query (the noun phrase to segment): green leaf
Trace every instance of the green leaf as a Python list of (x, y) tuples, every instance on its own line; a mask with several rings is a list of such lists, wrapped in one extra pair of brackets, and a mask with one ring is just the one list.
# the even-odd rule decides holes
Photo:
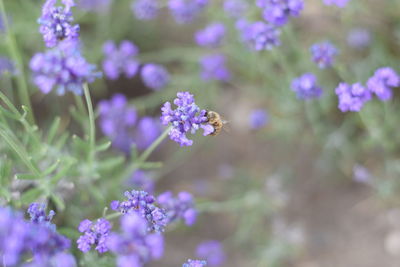
[(15, 178), (17, 179), (26, 180), (35, 180), (39, 178), (41, 178), (33, 174), (29, 173), (17, 173), (19, 174), (15, 174)]
[(54, 163), (45, 170), (43, 171), (43, 175), (45, 176), (49, 175), (53, 172), (55, 171), (58, 166), (60, 162), (60, 161), (58, 158), (55, 163)]
[(0, 184), (3, 188), (4, 187), (9, 184), (10, 181), (12, 176), (11, 173), (12, 168), (12, 164), (11, 160), (5, 159), (1, 162), (0, 171)]
[(43, 193), (42, 189), (38, 188), (33, 188), (23, 193), (20, 200), (21, 200), (22, 204), (26, 205), (31, 203), (37, 200)]
[(56, 194), (52, 193), (50, 196), (52, 201), (54, 202), (57, 208), (57, 210), (62, 211), (65, 209), (65, 205), (64, 201), (61, 197)]
[(73, 143), (76, 147), (78, 149), (82, 151), (89, 151), (90, 147), (89, 143), (83, 140), (79, 137), (75, 135), (72, 136)]
[(107, 141), (109, 140), (105, 141), (96, 147), (96, 150), (100, 152), (100, 151), (104, 151), (108, 149), (111, 145), (111, 141)]
[(119, 157), (109, 158), (109, 159), (102, 161), (99, 165), (99, 170), (102, 171), (113, 169), (117, 167), (119, 165), (123, 164), (123, 163), (125, 160), (125, 158), (121, 156)]
[(163, 166), (163, 162), (145, 162), (141, 164), (140, 165), (140, 169), (157, 169), (162, 167)]
[(61, 121), (60, 117), (56, 117), (51, 125), (48, 134), (47, 141), (50, 145), (52, 143), (55, 136), (60, 125), (60, 121)]

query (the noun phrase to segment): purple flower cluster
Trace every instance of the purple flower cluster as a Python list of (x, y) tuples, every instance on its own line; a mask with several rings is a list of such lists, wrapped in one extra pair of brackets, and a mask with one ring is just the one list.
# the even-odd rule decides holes
[(121, 94), (115, 94), (111, 100), (103, 100), (99, 103), (100, 127), (103, 133), (112, 140), (113, 146), (127, 154), (130, 153), (132, 145), (135, 144), (138, 149), (142, 150), (148, 147), (158, 136), (160, 132), (160, 125), (158, 121), (150, 117), (143, 117), (138, 122), (136, 111), (133, 107), (128, 106), (126, 97)]
[(186, 225), (191, 226), (196, 222), (197, 215), (197, 211), (194, 207), (194, 203), (192, 195), (190, 193), (183, 191), (178, 194), (176, 198), (173, 196), (172, 192), (168, 191), (159, 195), (157, 199), (158, 204), (165, 210), (169, 224), (177, 221), (183, 219)]
[(371, 92), (365, 87), (361, 83), (356, 83), (351, 85), (344, 83), (340, 83), (338, 87), (335, 90), (336, 93), (339, 99), (339, 103), (338, 107), (342, 112), (351, 111), (356, 112), (360, 111), (363, 106), (365, 102), (369, 101), (371, 98)]
[(63, 41), (56, 47), (43, 53), (38, 53), (34, 55), (30, 62), (30, 67), (33, 72), (33, 81), (45, 95), (55, 88), (59, 95), (63, 95), (66, 91), (70, 91), (76, 94), (82, 94), (82, 87), (84, 83), (91, 83), (97, 78), (101, 76), (101, 73), (95, 71), (95, 65), (90, 64), (81, 56), (77, 42), (67, 41)]
[(250, 113), (249, 124), (250, 128), (255, 130), (258, 129), (263, 128), (268, 122), (268, 113), (263, 109), (255, 109)]
[(80, 0), (78, 3), (79, 7), (83, 9), (84, 10), (98, 12), (104, 12), (108, 10), (111, 3), (111, 0)]
[(158, 0), (135, 0), (132, 4), (131, 8), (136, 18), (140, 20), (151, 20), (157, 17), (157, 16), (159, 12), (160, 8)]
[(290, 16), (294, 16), (294, 17), (298, 16), (303, 9), (304, 8), (304, 4), (303, 0), (257, 0), (256, 3), (259, 7), (263, 9), (263, 16), (265, 20), (277, 26), (282, 26), (287, 23)]
[(207, 262), (203, 260), (196, 260), (188, 259), (188, 261), (181, 266), (184, 267), (203, 267), (207, 265)]
[(149, 88), (157, 91), (162, 89), (169, 83), (170, 77), (168, 72), (163, 66), (156, 64), (150, 63), (143, 66), (143, 67), (141, 71), (141, 76), (144, 83)]
[(240, 33), (242, 41), (249, 46), (250, 49), (258, 51), (265, 50), (270, 50), (275, 47), (280, 45), (280, 40), (279, 38), (280, 34), (280, 30), (274, 26), (261, 21), (253, 22), (255, 23), (250, 23), (244, 20), (240, 20), (235, 24)]
[(50, 210), (48, 215), (46, 215), (46, 204), (42, 203), (43, 204), (35, 203), (31, 203), (27, 211), (30, 216), (30, 219), (32, 223), (44, 225), (51, 228), (55, 231), (55, 225), (51, 223), (52, 218), (54, 217), (55, 213), (53, 210)]
[(198, 45), (201, 46), (205, 47), (214, 48), (220, 46), (222, 43), (223, 39), (225, 35), (225, 28), (224, 24), (220, 23), (213, 23), (208, 26), (204, 29), (196, 32), (195, 36), (195, 40)]
[(117, 210), (123, 214), (130, 213), (137, 213), (147, 220), (148, 224), (148, 231), (163, 232), (165, 227), (168, 223), (165, 211), (155, 206), (155, 199), (153, 195), (151, 195), (144, 191), (139, 191), (133, 190), (130, 192), (128, 191), (124, 194), (127, 199), (126, 201), (112, 201), (110, 206), (113, 210)]
[(176, 22), (181, 24), (188, 23), (192, 22), (206, 6), (208, 4), (208, 0), (169, 0), (168, 5), (169, 8)]
[(344, 8), (350, 0), (323, 0), (324, 4), (327, 5), (335, 5), (341, 8)]
[(111, 233), (108, 239), (107, 244), (111, 252), (117, 255), (117, 267), (141, 267), (148, 262), (152, 260), (159, 259), (163, 255), (164, 243), (162, 235), (157, 233), (149, 234), (147, 230), (148, 226), (146, 221), (136, 213), (133, 213), (122, 216), (121, 220), (121, 233)]
[(139, 51), (136, 45), (131, 42), (126, 40), (122, 41), (118, 48), (113, 41), (109, 40), (103, 46), (103, 51), (105, 58), (103, 62), (103, 66), (104, 72), (107, 78), (112, 80), (116, 80), (121, 74), (125, 74), (126, 78), (131, 78), (135, 76), (139, 68), (140, 64), (136, 57)]
[(210, 134), (215, 130), (211, 125), (207, 124), (206, 110), (202, 110), (196, 105), (194, 100), (194, 96), (188, 92), (178, 92), (177, 97), (174, 101), (174, 104), (178, 107), (174, 110), (172, 110), (170, 102), (166, 102), (161, 109), (162, 111), (161, 121), (163, 125), (167, 125), (171, 122), (172, 128), (169, 133), (170, 139), (180, 144), (180, 146), (191, 146), (193, 143), (193, 141), (188, 139), (186, 135), (190, 131), (193, 135), (201, 127), (204, 131), (203, 136), (205, 136)]
[(211, 266), (221, 266), (226, 260), (226, 256), (224, 252), (222, 244), (218, 241), (214, 240), (208, 240), (201, 243), (197, 246), (196, 252), (196, 256), (200, 258), (206, 259), (207, 263)]
[(354, 48), (360, 49), (368, 47), (371, 41), (371, 35), (370, 31), (364, 28), (354, 28), (348, 33), (347, 37), (347, 41), (348, 45)]
[(324, 41), (326, 42), (317, 43), (311, 46), (310, 51), (312, 55), (312, 60), (318, 65), (320, 69), (324, 69), (332, 66), (335, 57), (338, 53), (338, 51), (336, 47), (330, 42), (328, 41)]
[(82, 234), (77, 241), (78, 247), (81, 251), (85, 253), (89, 251), (93, 245), (95, 248), (99, 253), (103, 253), (108, 251), (107, 243), (107, 239), (109, 235), (111, 229), (111, 225), (109, 221), (103, 218), (99, 218), (96, 223), (94, 223), (87, 219), (83, 220), (79, 225), (78, 229)]
[[(32, 264), (36, 264), (38, 266), (47, 266), (46, 264), (54, 260), (54, 257), (60, 256), (63, 251), (69, 248), (70, 244), (69, 240), (55, 231), (55, 227), (49, 227), (44, 223), (49, 217), (45, 219), (40, 219), (43, 211), (39, 208), (34, 207), (29, 211), (32, 213), (34, 221), (32, 222), (28, 222), (24, 220), (22, 214), (14, 211), (8, 207), (0, 207), (0, 253), (1, 261), (4, 266), (21, 266), (23, 260), (27, 257), (33, 258)], [(69, 267), (75, 266), (75, 261), (73, 260), (70, 265), (65, 265)]]
[(314, 74), (310, 73), (306, 73), (299, 77), (294, 79), (292, 83), (292, 90), (297, 93), (297, 98), (303, 100), (307, 99), (318, 98), (320, 97), (322, 93), (322, 89), (316, 84), (317, 80), (316, 76)]
[(9, 59), (10, 58), (0, 56), (0, 75), (9, 74), (13, 75), (17, 74), (17, 71), (14, 62)]
[(367, 86), (370, 92), (374, 93), (380, 100), (385, 101), (391, 99), (393, 93), (391, 88), (400, 86), (400, 76), (392, 68), (388, 67), (384, 67), (376, 70), (374, 74), (367, 82)]
[(136, 170), (132, 175), (128, 182), (128, 183), (134, 187), (138, 190), (142, 190), (152, 194), (154, 191), (155, 184), (153, 179), (151, 178), (151, 174), (148, 172), (140, 170)]
[(231, 74), (228, 68), (226, 67), (225, 62), (225, 56), (221, 54), (213, 54), (204, 56), (200, 59), (200, 63), (202, 71), (201, 74), (201, 78), (206, 81), (212, 80), (225, 81), (229, 81), (231, 78)]
[(248, 4), (246, 1), (242, 0), (225, 0), (224, 3), (224, 9), (228, 16), (235, 18), (239, 18), (243, 16), (247, 10), (248, 8)]
[(43, 6), (42, 11), (42, 16), (38, 20), (40, 27), (39, 31), (43, 36), (45, 43), (47, 47), (53, 47), (57, 45), (60, 41), (65, 40), (77, 40), (79, 36), (79, 25), (72, 25), (73, 19), (71, 9), (75, 4), (73, 0), (64, 0), (60, 1), (64, 4), (64, 7), (59, 6), (55, 6), (58, 0), (47, 0)]

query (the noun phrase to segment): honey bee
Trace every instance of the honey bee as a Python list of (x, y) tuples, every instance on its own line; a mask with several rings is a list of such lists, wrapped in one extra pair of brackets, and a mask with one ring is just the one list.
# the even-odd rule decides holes
[(222, 118), (217, 112), (213, 111), (207, 111), (206, 115), (207, 119), (207, 121), (212, 127), (213, 125), (214, 131), (209, 135), (214, 136), (215, 136), (219, 134), (223, 128), (223, 126), (228, 122), (222, 119)]

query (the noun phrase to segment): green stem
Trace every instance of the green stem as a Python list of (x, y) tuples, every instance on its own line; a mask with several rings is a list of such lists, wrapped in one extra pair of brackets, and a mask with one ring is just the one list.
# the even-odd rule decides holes
[(117, 213), (108, 214), (110, 215), (105, 216), (105, 219), (109, 220), (120, 217), (122, 214), (119, 212), (115, 212)]
[(95, 150), (95, 127), (94, 116), (93, 107), (90, 95), (89, 89), (87, 84), (85, 83), (83, 86), (85, 98), (88, 110), (89, 118), (89, 137), (90, 151), (89, 156), (91, 160), (93, 159)]
[(27, 115), (29, 122), (34, 124), (35, 122), (33, 111), (31, 106), (28, 88), (25, 78), (24, 69), (21, 57), (18, 51), (16, 42), (15, 37), (11, 30), (8, 21), (8, 17), (4, 5), (3, 0), (0, 0), (0, 13), (3, 20), (5, 31), (6, 32), (7, 46), (12, 59), (13, 60), (17, 70), (20, 72), (19, 75), (15, 75), (18, 88), (18, 93), (21, 103), (27, 107), (29, 111)]

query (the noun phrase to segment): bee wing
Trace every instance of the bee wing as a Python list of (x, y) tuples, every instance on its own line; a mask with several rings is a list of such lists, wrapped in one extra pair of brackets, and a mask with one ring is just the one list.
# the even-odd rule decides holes
[(230, 121), (228, 121), (223, 118), (222, 117), (223, 128), (222, 126), (223, 130), (227, 133), (230, 133), (231, 132), (231, 128), (229, 122)]

